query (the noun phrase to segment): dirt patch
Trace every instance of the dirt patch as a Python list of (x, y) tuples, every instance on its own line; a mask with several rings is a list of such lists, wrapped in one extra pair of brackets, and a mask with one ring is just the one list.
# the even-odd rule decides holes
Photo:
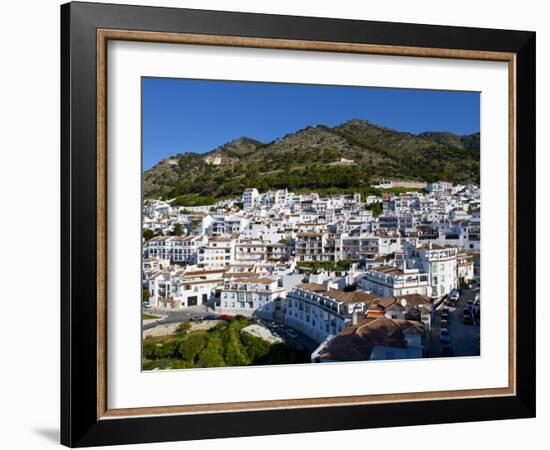
[(191, 327), (190, 331), (208, 330), (214, 327), (220, 321), (216, 320), (206, 320), (208, 321), (192, 322), (181, 322), (166, 324), (160, 324), (152, 328), (143, 331), (143, 338), (156, 337), (167, 336), (175, 333), (178, 327), (182, 323), (190, 323)]

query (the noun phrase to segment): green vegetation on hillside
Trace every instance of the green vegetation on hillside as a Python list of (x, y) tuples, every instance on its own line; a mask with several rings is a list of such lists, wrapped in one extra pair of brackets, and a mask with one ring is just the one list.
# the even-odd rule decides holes
[[(196, 206), (208, 206), (214, 204), (216, 201), (216, 199), (208, 196), (202, 195), (195, 193), (191, 193), (193, 194), (188, 194), (178, 195), (175, 199), (171, 204), (173, 206), (187, 206), (191, 207)], [(170, 195), (166, 196), (170, 198)]]
[(207, 331), (191, 331), (189, 326), (179, 327), (175, 335), (148, 338), (143, 340), (143, 370), (162, 369), (176, 369), (189, 368), (260, 365), (309, 363), (308, 354), (293, 349), (282, 343), (271, 344), (240, 330), (251, 324), (250, 320), (244, 319), (240, 320), (234, 319), (228, 322), (222, 321), (213, 328)]
[(147, 197), (161, 196), (166, 199), (176, 198), (174, 205), (183, 206), (210, 205), (218, 199), (238, 196), (246, 187), (255, 187), (261, 191), (279, 188), (286, 188), (296, 191), (316, 190), (331, 193), (362, 190), (381, 177), (431, 182), (439, 180), (479, 183), (479, 133), (467, 136), (460, 136), (449, 133), (434, 132), (415, 135), (381, 127), (364, 120), (352, 120), (333, 128), (321, 125), (308, 127), (266, 144), (246, 138), (236, 140), (205, 154), (185, 153), (162, 161), (144, 174), (144, 192)]
[(336, 271), (348, 271), (353, 261), (341, 260), (335, 262), (321, 262), (317, 261), (307, 262), (298, 262), (297, 265), (299, 269), (303, 269), (309, 271), (316, 272), (321, 270)]

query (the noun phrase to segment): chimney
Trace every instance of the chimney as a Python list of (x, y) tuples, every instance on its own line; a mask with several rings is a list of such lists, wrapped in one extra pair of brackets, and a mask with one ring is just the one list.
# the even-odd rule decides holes
[(357, 312), (355, 309), (352, 316), (352, 325), (357, 325), (358, 321), (358, 317)]

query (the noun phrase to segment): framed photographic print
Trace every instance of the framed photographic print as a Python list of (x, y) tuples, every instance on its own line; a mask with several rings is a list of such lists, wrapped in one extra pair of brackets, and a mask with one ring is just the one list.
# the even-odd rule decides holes
[(69, 2), (61, 7), (62, 109), (62, 443), (70, 447), (531, 417), (535, 415), (535, 177), (535, 33), (529, 32)]

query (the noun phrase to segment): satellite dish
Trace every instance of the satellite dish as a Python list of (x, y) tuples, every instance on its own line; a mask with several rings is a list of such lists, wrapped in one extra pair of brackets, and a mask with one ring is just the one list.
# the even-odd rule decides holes
[(404, 298), (402, 298), (400, 302), (403, 307), (406, 307), (407, 305), (407, 300)]

